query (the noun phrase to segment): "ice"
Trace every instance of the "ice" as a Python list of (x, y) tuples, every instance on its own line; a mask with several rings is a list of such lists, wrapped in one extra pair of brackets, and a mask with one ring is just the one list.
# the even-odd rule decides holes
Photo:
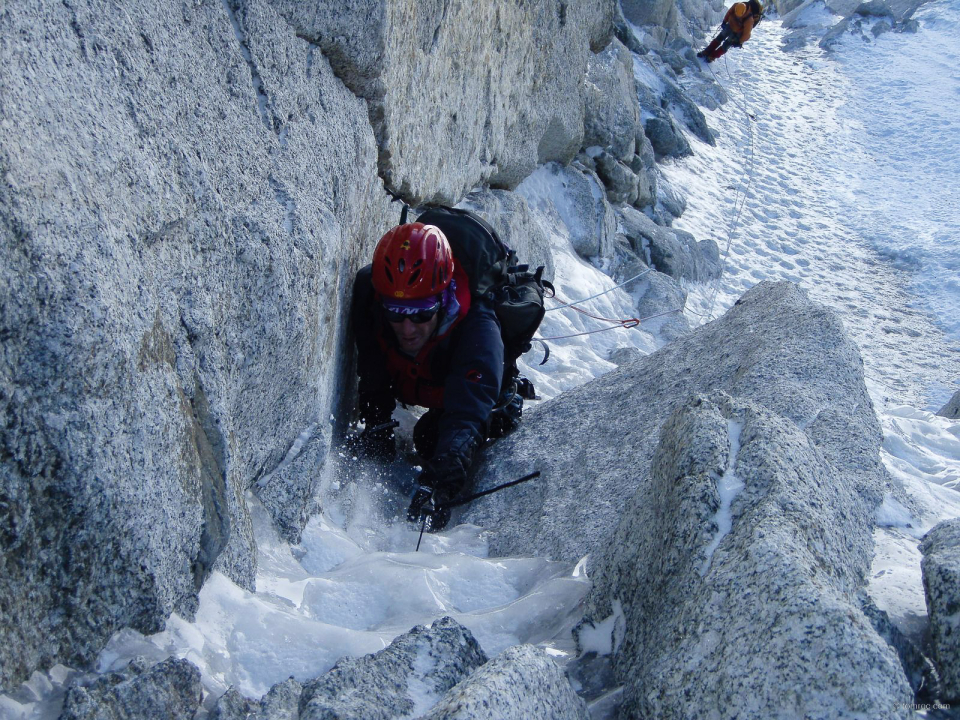
[(732, 420), (727, 420), (729, 444), (729, 452), (727, 465), (722, 476), (717, 479), (717, 487), (721, 503), (711, 521), (717, 526), (716, 534), (705, 550), (705, 559), (700, 569), (700, 575), (705, 576), (711, 563), (713, 554), (724, 538), (732, 530), (732, 503), (741, 490), (745, 487), (744, 483), (736, 474), (736, 463), (740, 449), (740, 437), (743, 427), (742, 423)]
[(626, 628), (622, 605), (619, 600), (613, 600), (612, 605), (613, 614), (596, 624), (586, 624), (579, 629), (578, 640), (579, 647), (583, 655), (592, 652), (598, 655), (610, 655), (618, 651), (624, 637)]

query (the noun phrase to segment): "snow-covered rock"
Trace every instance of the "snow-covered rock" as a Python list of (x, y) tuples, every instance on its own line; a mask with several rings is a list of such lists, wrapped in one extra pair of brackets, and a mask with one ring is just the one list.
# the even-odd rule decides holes
[(921, 564), (926, 601), (930, 622), (930, 633), (941, 678), (941, 688), (944, 699), (956, 701), (960, 700), (960, 519), (953, 519), (941, 523), (928, 532), (921, 543), (923, 558)]
[(267, 694), (259, 701), (246, 698), (233, 688), (228, 689), (218, 700), (216, 705), (210, 715), (210, 720), (299, 720), (299, 703), (303, 687), (297, 680), (292, 678), (273, 686)]
[(602, 257), (608, 254), (613, 244), (617, 228), (617, 221), (615, 212), (606, 199), (603, 185), (595, 173), (574, 165), (564, 167), (552, 162), (542, 172), (549, 172), (552, 181), (562, 189), (563, 199), (548, 198), (553, 210), (566, 228), (574, 251), (584, 259)]
[(576, 693), (564, 673), (543, 650), (529, 645), (518, 645), (510, 648), (491, 660), (446, 694), (421, 720), (527, 720), (534, 717), (540, 720), (588, 720), (590, 716), (585, 703)]
[(619, 211), (620, 227), (634, 249), (658, 271), (674, 278), (704, 282), (717, 278), (721, 272), (720, 250), (715, 241), (709, 239), (698, 242), (691, 234), (684, 231), (661, 227), (645, 215), (631, 208), (624, 208)]
[[(836, 315), (790, 283), (761, 283), (746, 293), (726, 315), (633, 364), (627, 365), (529, 411), (517, 431), (493, 445), (480, 459), (475, 482), (479, 490), (523, 475), (535, 468), (544, 472), (540, 479), (478, 500), (463, 512), (461, 519), (484, 527), (490, 532), (491, 553), (534, 555), (574, 561), (604, 548), (617, 524), (625, 499), (648, 485), (660, 431), (667, 418), (695, 393), (719, 390), (763, 406), (802, 428), (818, 450), (872, 506), (879, 505), (888, 476), (879, 459), (880, 429), (864, 384), (861, 356)], [(849, 537), (863, 563), (868, 562), (872, 541), (869, 535)]]
[(941, 416), (953, 419), (960, 419), (960, 391), (957, 391), (947, 403), (936, 413)]
[(324, 720), (333, 717), (343, 720), (392, 720), (399, 717), (416, 717), (430, 708), (447, 692), (487, 661), (487, 657), (471, 633), (451, 618), (442, 618), (429, 627), (419, 626), (396, 639), (382, 651), (358, 658), (343, 658), (327, 673), (314, 681), (304, 684), (300, 704), (300, 720)]
[(545, 2), (519, 3), (508, 1), (454, 4), (408, 0), (358, 0), (303, 3), (296, 0), (271, 0), (301, 35), (317, 45), (329, 57), (340, 78), (367, 103), (380, 151), (380, 171), (388, 187), (411, 201), (455, 201), (479, 184), (513, 188), (540, 164), (551, 160), (570, 161), (582, 145), (584, 81), (590, 51), (603, 49), (612, 34), (613, 2), (608, 0), (568, 3)]
[[(607, 152), (602, 152), (595, 158), (596, 172), (606, 188), (606, 197), (611, 204), (618, 205), (626, 204), (631, 205), (637, 203), (640, 196), (640, 177), (629, 167)], [(650, 197), (649, 190), (645, 189), (643, 202), (649, 205)]]
[(644, 130), (652, 145), (658, 159), (687, 157), (693, 154), (690, 145), (672, 118), (665, 114), (660, 117), (651, 117), (644, 121)]
[(140, 661), (135, 661), (122, 671), (101, 676), (89, 685), (72, 687), (67, 691), (60, 720), (153, 720), (157, 718), (168, 720), (191, 720), (199, 708), (202, 694), (199, 670), (187, 660), (171, 658), (151, 667)]
[(662, 429), (650, 479), (625, 506), (618, 528), (596, 560), (586, 618), (622, 617), (622, 628), (615, 628), (614, 664), (625, 687), (622, 711), (628, 717), (693, 717), (704, 707), (718, 708), (720, 718), (770, 718), (785, 710), (798, 717), (905, 717), (914, 697), (895, 652), (875, 631), (855, 597), (870, 564), (874, 504), (842, 464), (836, 465), (798, 425), (757, 405), (719, 393), (700, 395), (674, 412)]

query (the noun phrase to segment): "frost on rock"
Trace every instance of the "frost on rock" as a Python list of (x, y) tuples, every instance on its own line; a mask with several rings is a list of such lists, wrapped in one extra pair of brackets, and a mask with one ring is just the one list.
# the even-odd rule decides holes
[(171, 658), (150, 668), (141, 660), (133, 661), (124, 671), (100, 676), (90, 685), (73, 687), (67, 692), (60, 720), (135, 720), (139, 718), (164, 718), (168, 720), (190, 720), (199, 708), (201, 699), (200, 671), (188, 661)]
[(446, 694), (422, 720), (527, 720), (540, 717), (545, 720), (588, 720), (590, 716), (585, 703), (576, 693), (564, 673), (543, 650), (529, 645), (519, 645), (510, 648), (486, 664)]
[(434, 704), (446, 692), (487, 661), (487, 657), (469, 631), (450, 618), (442, 618), (429, 627), (419, 626), (398, 638), (381, 652), (358, 658), (344, 658), (327, 673), (314, 681), (304, 685), (300, 703), (302, 720), (323, 720), (332, 716), (344, 720), (391, 720), (398, 717), (410, 717)]

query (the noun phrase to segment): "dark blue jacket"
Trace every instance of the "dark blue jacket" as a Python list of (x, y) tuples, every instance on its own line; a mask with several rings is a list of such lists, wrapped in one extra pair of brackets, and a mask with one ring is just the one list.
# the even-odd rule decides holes
[(358, 272), (354, 288), (352, 318), (358, 354), (358, 389), (360, 417), (369, 427), (389, 420), (398, 400), (405, 404), (443, 408), (435, 456), (455, 451), (462, 445), (465, 435), (474, 438), (477, 445), (485, 439), (491, 414), (500, 394), (504, 367), (504, 347), (493, 305), (486, 299), (470, 298), (468, 309), (445, 334), (432, 340), (416, 360), (399, 352), (393, 331), (383, 316), (379, 299), (372, 285), (372, 266), (368, 265)]

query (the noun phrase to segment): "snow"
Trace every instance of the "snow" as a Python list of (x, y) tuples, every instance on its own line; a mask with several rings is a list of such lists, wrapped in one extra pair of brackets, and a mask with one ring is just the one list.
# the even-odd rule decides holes
[(718, 527), (715, 536), (705, 550), (705, 558), (700, 570), (700, 575), (705, 576), (709, 569), (714, 552), (732, 528), (733, 519), (732, 512), (732, 504), (739, 492), (745, 487), (744, 483), (736, 474), (735, 470), (740, 448), (740, 437), (743, 427), (742, 423), (732, 420), (728, 420), (729, 451), (727, 465), (722, 476), (716, 478), (718, 491), (720, 499), (720, 506), (710, 521)]
[(610, 616), (596, 624), (585, 623), (580, 629), (578, 637), (578, 643), (582, 654), (593, 652), (599, 655), (610, 655), (618, 651), (626, 632), (626, 621), (620, 600), (612, 600), (612, 612)]
[[(748, 44), (711, 66), (732, 100), (707, 116), (719, 139), (715, 149), (690, 136), (696, 155), (662, 166), (666, 181), (686, 194), (688, 209), (675, 226), (718, 242), (727, 264), (721, 281), (689, 285), (688, 318), (696, 325), (722, 313), (747, 289), (761, 280), (792, 280), (838, 313), (863, 353), (868, 387), (883, 427), (882, 461), (907, 490), (906, 498), (888, 494), (878, 511), (875, 555), (868, 592), (897, 625), (916, 638), (926, 617), (919, 567), (919, 537), (941, 519), (960, 516), (960, 423), (932, 415), (960, 385), (960, 242), (960, 120), (955, 111), (960, 88), (960, 1), (930, 2), (916, 14), (921, 29), (915, 34), (886, 33), (868, 43), (852, 35), (829, 56), (814, 43), (783, 53), (784, 30), (774, 20), (763, 23)], [(305, 681), (330, 668), (339, 657), (375, 652), (412, 627), (449, 614), (470, 628), (490, 656), (516, 643), (539, 643), (561, 662), (575, 656), (571, 632), (590, 582), (582, 562), (573, 568), (539, 558), (488, 558), (483, 529), (465, 525), (424, 537), (422, 552), (414, 553), (418, 533), (399, 517), (414, 471), (391, 469), (384, 478), (350, 458), (341, 458), (339, 473), (323, 480), (323, 513), (310, 522), (296, 548), (280, 541), (255, 499), (249, 497), (260, 554), (256, 593), (243, 590), (218, 573), (205, 584), (193, 623), (173, 615), (163, 632), (147, 637), (128, 630), (118, 633), (101, 655), (98, 671), (109, 672), (141, 654), (158, 661), (170, 655), (188, 658), (200, 667), (210, 703), (230, 685), (255, 698), (291, 675)], [(603, 272), (575, 255), (565, 223), (575, 223), (562, 181), (543, 168), (519, 186), (553, 243), (559, 304), (610, 290), (585, 306), (603, 317), (627, 318), (635, 314), (633, 298)], [(653, 322), (634, 329), (617, 329), (550, 341), (550, 361), (541, 367), (536, 349), (521, 367), (546, 399), (613, 369), (608, 353), (623, 346), (649, 353), (663, 345)], [(59, 667), (0, 699), (0, 714), (10, 719), (56, 717), (58, 696), (71, 673)], [(731, 462), (720, 482), (722, 504), (703, 570), (731, 524), (731, 506), (741, 484), (734, 473), (738, 428), (730, 425)], [(540, 331), (543, 338), (573, 335), (610, 327), (567, 308), (548, 312)], [(582, 637), (587, 649), (608, 654), (623, 635), (616, 612)], [(827, 24), (827, 11), (817, 4), (803, 14), (805, 24)], [(619, 689), (591, 705), (598, 718), (611, 710)], [(638, 57), (635, 74), (652, 87), (660, 82)], [(419, 713), (435, 700), (424, 688), (412, 688)]]

